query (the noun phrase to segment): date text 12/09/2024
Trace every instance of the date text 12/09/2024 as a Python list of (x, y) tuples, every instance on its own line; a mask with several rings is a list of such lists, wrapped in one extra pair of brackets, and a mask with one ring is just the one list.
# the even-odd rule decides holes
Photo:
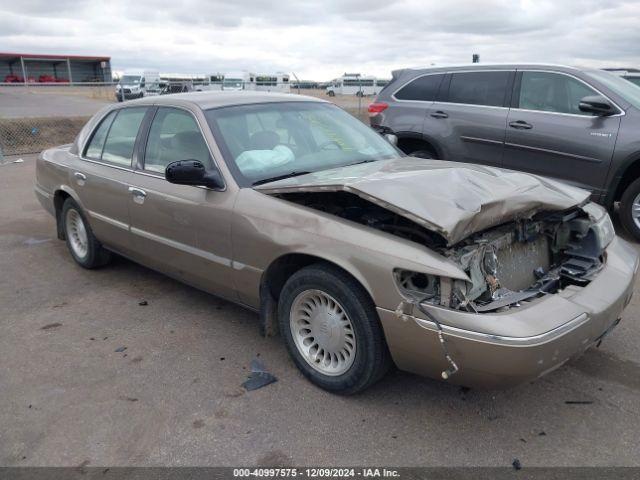
[(323, 468), (258, 468), (234, 469), (233, 474), (234, 478), (252, 477), (273, 478), (357, 478), (399, 478), (400, 475), (397, 469), (381, 468), (331, 468), (325, 467)]

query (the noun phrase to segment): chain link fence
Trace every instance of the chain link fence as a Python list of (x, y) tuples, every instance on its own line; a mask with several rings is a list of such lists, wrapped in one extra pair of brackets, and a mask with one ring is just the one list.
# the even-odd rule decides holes
[[(22, 117), (13, 115), (9, 118), (3, 117), (1, 104), (0, 107), (0, 164), (11, 162), (10, 156), (38, 153), (43, 150), (53, 146), (72, 142), (80, 130), (90, 117), (84, 111), (82, 115)], [(374, 95), (348, 94), (328, 94), (326, 89), (313, 85), (292, 84), (287, 86), (286, 92), (294, 96), (298, 94), (312, 96), (330, 101), (364, 122), (368, 123), (367, 105), (373, 101)], [(85, 86), (81, 88), (53, 86), (49, 88), (43, 85), (37, 88), (38, 95), (31, 97), (32, 101), (41, 102), (45, 107), (52, 95), (67, 95), (71, 104), (73, 96), (83, 96), (89, 99), (104, 101), (117, 101), (115, 87), (102, 85), (94, 87)], [(200, 88), (196, 85), (191, 90), (214, 91), (222, 88)], [(272, 91), (283, 91), (280, 85), (275, 85)], [(95, 111), (99, 109), (101, 105), (97, 105)], [(264, 87), (263, 91), (270, 90)], [(17, 89), (10, 89), (17, 92)]]
[(8, 161), (5, 157), (39, 152), (52, 146), (73, 142), (77, 134), (90, 117), (45, 117), (41, 118), (12, 118), (8, 119), (0, 118), (0, 163)]

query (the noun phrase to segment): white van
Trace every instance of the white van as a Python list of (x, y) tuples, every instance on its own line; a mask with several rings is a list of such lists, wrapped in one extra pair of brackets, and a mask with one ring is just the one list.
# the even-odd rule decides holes
[(225, 90), (237, 91), (244, 90), (255, 90), (255, 74), (245, 71), (240, 72), (230, 72), (225, 74), (224, 76), (222, 89)]
[(326, 92), (329, 96), (342, 95), (351, 95), (362, 96), (377, 95), (382, 88), (382, 86), (377, 86), (375, 76), (363, 76), (359, 74), (350, 74), (346, 73), (342, 76), (332, 81), (331, 85), (326, 88)]
[(144, 97), (146, 95), (155, 95), (159, 94), (160, 88), (160, 76), (158, 71), (150, 70), (136, 70), (134, 71), (127, 71), (123, 73), (118, 84), (116, 85), (115, 96), (118, 101)]

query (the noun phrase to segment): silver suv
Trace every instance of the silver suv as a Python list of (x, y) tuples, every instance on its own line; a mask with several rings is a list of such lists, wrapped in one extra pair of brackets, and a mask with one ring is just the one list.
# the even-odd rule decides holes
[(397, 136), (399, 149), (413, 156), (451, 160), (503, 167), (556, 178), (591, 191), (593, 199), (609, 208), (619, 201), (621, 222), (635, 238), (640, 239), (640, 88), (617, 75), (605, 71), (550, 65), (476, 65), (473, 66), (401, 70), (393, 72), (393, 78), (369, 108), (371, 125), (383, 133), (392, 133)]

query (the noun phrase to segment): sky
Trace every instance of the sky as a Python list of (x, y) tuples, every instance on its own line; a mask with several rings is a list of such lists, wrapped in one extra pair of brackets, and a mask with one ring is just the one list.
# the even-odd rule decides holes
[(405, 0), (298, 0), (294, 1), (260, 0), (237, 1), (199, 0), (0, 0), (0, 52), (71, 54), (111, 56), (112, 70), (148, 68), (165, 73), (210, 73), (243, 70), (265, 73), (279, 71), (294, 73), (299, 79), (330, 80), (348, 71), (388, 78), (392, 70), (408, 67), (469, 63), (473, 53), (478, 53), (482, 63), (524, 62), (557, 63), (598, 67), (640, 67), (640, 1), (592, 0)]

